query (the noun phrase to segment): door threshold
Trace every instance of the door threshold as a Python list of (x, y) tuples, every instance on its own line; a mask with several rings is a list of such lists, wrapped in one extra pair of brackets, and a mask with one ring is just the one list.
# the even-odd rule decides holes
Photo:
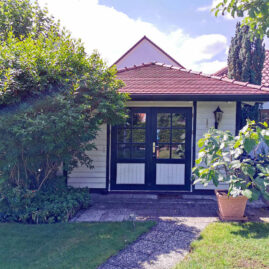
[(140, 194), (138, 193), (145, 194), (152, 194), (163, 195), (167, 195), (172, 194), (170, 195), (181, 194), (191, 194), (192, 192), (193, 191), (179, 190), (173, 190), (169, 191), (165, 190), (111, 190), (107, 192), (110, 193), (116, 193), (121, 194), (119, 193), (126, 194)]

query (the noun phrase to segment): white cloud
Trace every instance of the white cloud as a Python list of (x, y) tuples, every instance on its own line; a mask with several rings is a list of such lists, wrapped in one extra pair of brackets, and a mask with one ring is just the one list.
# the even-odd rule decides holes
[(213, 8), (212, 7), (210, 4), (209, 6), (205, 6), (199, 7), (196, 9), (196, 11), (201, 12), (209, 11)]
[(62, 24), (71, 31), (74, 37), (81, 38), (85, 45), (87, 52), (90, 53), (95, 49), (99, 51), (103, 58), (107, 60), (108, 64), (112, 64), (136, 42), (143, 36), (146, 35), (169, 54), (177, 60), (184, 66), (191, 69), (210, 73), (214, 65), (219, 66), (219, 62), (211, 61), (215, 56), (225, 51), (227, 47), (227, 40), (225, 36), (218, 34), (200, 35), (202, 36), (192, 37), (179, 28), (173, 31), (166, 33), (160, 31), (157, 27), (150, 23), (139, 19), (133, 19), (111, 7), (100, 5), (97, 0), (40, 0), (40, 5), (48, 4), (49, 12), (55, 16), (55, 18), (60, 19)]
[(200, 64), (200, 68), (201, 70), (205, 70), (206, 69), (208, 74), (212, 74), (227, 66), (227, 61), (220, 61), (216, 60), (214, 61), (208, 62), (204, 62)]

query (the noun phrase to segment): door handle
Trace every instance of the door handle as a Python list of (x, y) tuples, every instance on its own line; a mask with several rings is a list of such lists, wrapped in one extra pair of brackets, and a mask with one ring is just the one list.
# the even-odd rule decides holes
[(153, 150), (152, 151), (154, 155), (156, 152), (156, 144), (157, 143), (153, 142)]

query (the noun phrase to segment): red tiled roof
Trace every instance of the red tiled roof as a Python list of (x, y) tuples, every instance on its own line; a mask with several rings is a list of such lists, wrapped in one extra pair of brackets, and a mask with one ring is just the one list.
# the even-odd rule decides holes
[[(265, 59), (263, 68), (262, 73), (262, 80), (261, 84), (267, 87), (269, 87), (269, 50), (266, 50), (265, 55)], [(227, 76), (228, 74), (228, 67), (224, 67), (212, 75), (221, 76)]]
[(262, 74), (262, 85), (263, 85), (267, 87), (269, 87), (269, 50), (266, 50), (266, 52), (264, 64)]
[(234, 96), (238, 95), (240, 96), (251, 95), (249, 96), (260, 95), (269, 97), (269, 88), (237, 81), (231, 80), (225, 77), (220, 77), (212, 75), (207, 75), (202, 73), (196, 72), (182, 68), (166, 65), (159, 63), (150, 63), (118, 70), (117, 78), (125, 82), (126, 86), (119, 91), (138, 96), (141, 95), (185, 95), (189, 96), (200, 95), (213, 96), (223, 95)]
[(228, 72), (228, 67), (227, 66), (219, 70), (215, 73), (212, 75), (219, 76), (227, 76)]

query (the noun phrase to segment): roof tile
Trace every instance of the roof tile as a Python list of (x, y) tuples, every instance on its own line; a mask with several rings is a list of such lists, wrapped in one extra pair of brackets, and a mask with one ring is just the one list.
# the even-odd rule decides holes
[(156, 95), (168, 94), (173, 95), (258, 95), (269, 95), (269, 88), (263, 87), (259, 85), (254, 85), (229, 79), (224, 77), (220, 77), (215, 75), (206, 75), (202, 73), (175, 67), (168, 65), (164, 65), (160, 63), (152, 63), (119, 70), (118, 71), (117, 77), (125, 82), (125, 86), (119, 91), (137, 95), (151, 94)]

